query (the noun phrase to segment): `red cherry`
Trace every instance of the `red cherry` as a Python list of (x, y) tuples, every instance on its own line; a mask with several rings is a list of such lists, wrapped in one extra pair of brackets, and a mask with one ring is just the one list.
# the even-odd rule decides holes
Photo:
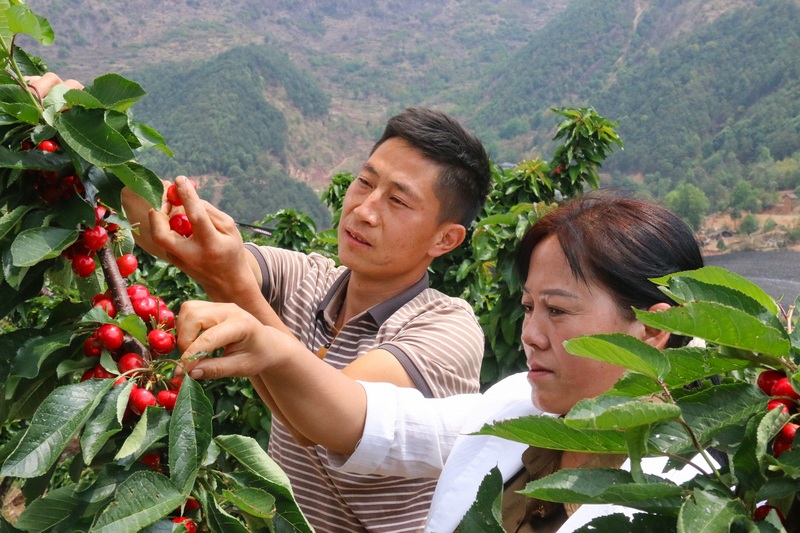
[(102, 345), (111, 351), (118, 349), (122, 344), (124, 340), (124, 335), (122, 330), (118, 326), (111, 324), (103, 324), (96, 331), (95, 336)]
[(86, 357), (93, 357), (100, 356), (102, 351), (102, 346), (100, 342), (94, 337), (90, 337), (83, 343), (83, 352)]
[(98, 205), (94, 207), (95, 217), (95, 222), (97, 226), (102, 223), (105, 217), (108, 213), (108, 209), (102, 205)]
[(158, 324), (162, 325), (167, 328), (171, 328), (174, 326), (175, 318), (174, 312), (163, 306), (158, 306), (157, 320)]
[(121, 276), (126, 277), (131, 275), (138, 267), (138, 261), (136, 257), (132, 254), (125, 254), (116, 259), (116, 262), (118, 266)]
[(97, 378), (106, 379), (111, 378), (116, 376), (107, 371), (102, 365), (99, 364), (94, 367), (94, 377)]
[(150, 391), (144, 388), (138, 388), (130, 392), (129, 405), (135, 414), (140, 415), (144, 412), (147, 406), (156, 406), (156, 398)]
[[(178, 194), (176, 184), (171, 184), (167, 189), (166, 193), (166, 197), (169, 203), (175, 206), (183, 206), (182, 202)], [(196, 191), (197, 186), (194, 181), (190, 179), (189, 181)]]
[(171, 390), (174, 390), (179, 391), (183, 383), (183, 378), (179, 377), (174, 377), (169, 380), (169, 384), (168, 385)]
[(780, 408), (782, 412), (788, 414), (790, 409), (794, 406), (794, 402), (785, 398), (775, 398), (777, 399), (770, 400), (767, 405), (767, 410), (769, 411), (776, 408)]
[(116, 308), (112, 300), (104, 298), (95, 303), (94, 307), (100, 307), (104, 309), (111, 318), (113, 318), (116, 316), (117, 312)]
[(778, 379), (772, 388), (771, 396), (787, 397), (794, 400), (800, 399), (800, 395), (795, 391), (787, 377), (783, 377)]
[(187, 517), (181, 516), (182, 517), (177, 517), (173, 519), (173, 523), (182, 523), (186, 529), (188, 533), (196, 533), (196, 525), (191, 519)]
[(128, 379), (127, 378), (126, 376), (119, 376), (114, 382), (114, 386), (120, 385), (126, 383)]
[(150, 291), (143, 285), (139, 284), (135, 284), (130, 286), (126, 289), (130, 299), (133, 301), (140, 299), (144, 297), (150, 296)]
[(799, 426), (793, 423), (788, 423), (781, 428), (780, 435), (791, 443), (794, 439), (796, 433)]
[(171, 411), (174, 409), (178, 394), (178, 391), (172, 390), (163, 390), (157, 393), (157, 403), (165, 408), (166, 410)]
[(125, 353), (119, 360), (117, 364), (120, 373), (125, 374), (133, 370), (146, 369), (147, 365), (144, 359), (136, 353)]
[(153, 296), (146, 296), (132, 301), (134, 313), (141, 318), (144, 322), (149, 323), (151, 318), (157, 315), (158, 311), (158, 302)]
[(171, 229), (180, 235), (188, 238), (192, 235), (193, 231), (191, 224), (186, 214), (181, 213), (175, 215), (170, 218), (169, 223)]
[(74, 175), (63, 177), (59, 185), (59, 190), (61, 197), (65, 199), (70, 197), (77, 192), (82, 195), (85, 191), (83, 184), (78, 177)]
[(196, 499), (192, 498), (194, 497), (189, 497), (186, 501), (184, 505), (184, 511), (186, 512), (190, 512), (200, 508), (200, 506)]
[(153, 452), (155, 453), (149, 453), (144, 455), (139, 458), (139, 461), (145, 464), (154, 470), (160, 470), (160, 465), (161, 459), (160, 454)]
[(108, 234), (106, 229), (102, 225), (97, 225), (92, 228), (84, 230), (82, 234), (82, 239), (85, 246), (90, 250), (98, 250), (104, 246), (108, 240)]
[(174, 335), (166, 331), (159, 329), (154, 329), (148, 333), (148, 342), (152, 350), (156, 353), (160, 355), (168, 353), (174, 349), (176, 342)]
[(773, 452), (775, 457), (779, 457), (782, 453), (788, 450), (792, 449), (792, 440), (786, 439), (779, 433), (776, 437), (773, 443)]
[(21, 141), (21, 151), (26, 151), (34, 148), (34, 145), (32, 141), (28, 139)]
[(51, 140), (45, 140), (40, 142), (37, 146), (38, 149), (48, 152), (56, 152), (59, 148), (57, 143)]
[(87, 249), (84, 245), (81, 240), (78, 240), (64, 250), (61, 255), (66, 259), (72, 261), (76, 257), (80, 255), (85, 255), (90, 256), (94, 254), (94, 252)]
[(80, 277), (88, 277), (94, 272), (96, 265), (94, 259), (87, 255), (76, 255), (72, 261), (71, 268), (76, 275)]
[(778, 380), (786, 376), (781, 371), (769, 369), (771, 370), (766, 370), (760, 373), (757, 379), (757, 384), (760, 389), (768, 395), (772, 395), (772, 389)]
[(93, 367), (84, 372), (84, 373), (81, 377), (80, 381), (82, 382), (91, 379), (95, 377), (95, 371), (94, 367)]
[(771, 510), (775, 510), (781, 522), (785, 522), (785, 517), (781, 511), (781, 510), (773, 506), (766, 504), (757, 507), (754, 513), (754, 518), (756, 521), (765, 519)]

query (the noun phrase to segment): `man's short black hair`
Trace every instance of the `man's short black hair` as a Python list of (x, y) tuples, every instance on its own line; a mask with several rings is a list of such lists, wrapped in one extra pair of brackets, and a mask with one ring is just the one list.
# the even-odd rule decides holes
[(489, 159), (483, 146), (479, 139), (465, 130), (456, 120), (441, 112), (419, 107), (407, 109), (403, 112), (390, 118), (381, 137), (372, 148), (371, 154), (385, 141), (394, 137), (402, 138), (429, 159), (439, 164), (442, 168), (435, 191), (440, 204), (439, 221), (454, 221), (468, 228), (482, 208), (488, 194), (491, 175)]

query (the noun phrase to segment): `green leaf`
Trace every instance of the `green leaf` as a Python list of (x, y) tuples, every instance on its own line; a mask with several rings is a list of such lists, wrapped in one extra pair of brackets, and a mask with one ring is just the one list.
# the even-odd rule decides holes
[(714, 343), (780, 357), (788, 353), (791, 347), (791, 343), (785, 331), (776, 329), (766, 325), (756, 318), (740, 310), (712, 302), (695, 302), (657, 312), (635, 310), (637, 319), (647, 325), (677, 334), (698, 337)]
[(309, 533), (313, 531), (297, 505), (291, 490), (290, 482), (281, 468), (268, 456), (255, 439), (240, 435), (223, 435), (215, 438), (215, 442), (226, 452), (239, 462), (242, 467), (262, 481), (271, 494), (276, 497), (276, 508), (278, 515), (288, 522), (297, 531)]
[(699, 269), (688, 271), (677, 272), (658, 278), (652, 278), (651, 281), (660, 285), (667, 285), (672, 278), (689, 278), (711, 284), (730, 288), (740, 292), (755, 300), (765, 308), (772, 314), (777, 316), (779, 309), (777, 304), (774, 299), (762, 290), (759, 286), (740, 275), (729, 271), (723, 268), (714, 266), (706, 266)]
[(629, 472), (619, 469), (597, 468), (587, 468), (585, 469), (563, 469), (543, 478), (529, 483), (521, 493), (527, 496), (549, 501), (586, 504), (616, 504), (629, 505), (650, 500), (663, 499), (671, 500), (677, 509), (680, 504), (680, 497), (683, 492), (681, 487), (656, 476), (647, 475), (647, 483), (636, 483)]
[(31, 502), (20, 516), (16, 524), (17, 528), (24, 531), (46, 531), (62, 523), (71, 525), (75, 517), (83, 515), (89, 503), (82, 500), (74, 494), (75, 486), (71, 485), (52, 490), (43, 498), (37, 499)]
[(119, 165), (132, 160), (134, 155), (125, 138), (105, 121), (105, 110), (74, 108), (57, 116), (55, 125), (63, 140), (80, 156), (93, 165), (102, 166)]
[(39, 109), (33, 102), (29, 94), (25, 90), (18, 86), (4, 85), (0, 85), (0, 113), (4, 113), (13, 118), (15, 122), (22, 122), (30, 124), (38, 124), (40, 117), (40, 113)]
[(110, 73), (99, 77), (94, 80), (91, 85), (87, 86), (84, 91), (93, 96), (107, 108), (120, 112), (124, 112), (136, 102), (147, 94), (140, 85), (117, 74)]
[(680, 510), (678, 518), (678, 533), (709, 533), (725, 531), (729, 531), (731, 524), (736, 520), (747, 516), (745, 510), (740, 501), (725, 497), (719, 494), (709, 491), (695, 490), (691, 498), (687, 498)]
[(25, 341), (18, 349), (11, 368), (10, 375), (15, 377), (32, 378), (36, 377), (39, 373), (43, 362), (52, 354), (70, 345), (71, 337), (71, 333), (67, 332), (61, 332), (45, 337), (35, 337)]
[(144, 124), (134, 122), (130, 124), (131, 130), (141, 145), (143, 149), (157, 148), (171, 157), (175, 154), (168, 148), (164, 139), (154, 128)]
[[(11, 34), (28, 34), (41, 44), (47, 46), (52, 45), (54, 38), (54, 33), (49, 23), (46, 19), (31, 12), (27, 6), (23, 5), (15, 5), (6, 11), (6, 18), (9, 30)], [(5, 41), (10, 43), (10, 40)]]
[(240, 489), (223, 491), (223, 495), (227, 500), (235, 505), (243, 512), (256, 517), (272, 519), (275, 513), (275, 497), (263, 490), (255, 488), (242, 488)]
[(492, 435), (518, 442), (544, 448), (559, 450), (605, 453), (626, 453), (627, 447), (624, 436), (620, 431), (606, 430), (593, 430), (577, 429), (566, 426), (563, 419), (540, 415), (532, 415), (514, 419), (496, 422), (492, 424), (488, 424), (474, 434), (485, 435)]
[(129, 382), (122, 386), (114, 386), (102, 399), (89, 420), (87, 422), (81, 437), (81, 447), (83, 458), (87, 465), (91, 463), (96, 454), (101, 450), (108, 440), (122, 429), (119, 407), (122, 402), (127, 403), (133, 383)]
[(575, 531), (575, 533), (593, 533), (602, 532), (606, 533), (629, 532), (664, 533), (675, 533), (675, 521), (666, 519), (664, 516), (639, 513), (630, 516), (620, 513), (612, 513), (612, 514), (600, 516), (593, 519), (585, 525)]
[(225, 511), (218, 503), (215, 498), (202, 491), (199, 496), (201, 506), (205, 512), (206, 521), (210, 530), (214, 531), (230, 533), (246, 533), (250, 530), (244, 526), (234, 517)]
[(475, 500), (461, 521), (457, 529), (461, 533), (503, 533), (501, 512), (502, 505), (503, 482), (501, 473), (497, 467), (493, 467), (480, 484), (477, 495)]
[(129, 457), (139, 458), (146, 450), (159, 440), (168, 435), (171, 418), (169, 413), (164, 408), (148, 406), (145, 410), (131, 433), (120, 448), (115, 457), (117, 460)]
[(53, 227), (37, 227), (21, 231), (10, 246), (14, 265), (18, 267), (27, 267), (35, 265), (39, 262), (59, 256), (61, 252), (78, 239), (78, 231)]
[(137, 531), (155, 522), (182, 504), (186, 498), (167, 477), (150, 471), (140, 471), (134, 473), (118, 487), (115, 499), (98, 518), (90, 530), (91, 533), (115, 533), (123, 531)]
[(39, 407), (33, 417), (29, 427), (19, 445), (5, 462), (0, 470), (0, 475), (30, 478), (43, 474), (59, 457), (61, 453), (73, 437), (85, 423), (103, 396), (113, 384), (113, 380), (88, 380), (81, 383), (63, 386), (56, 389), (50, 395)]
[(195, 381), (186, 376), (180, 389), (169, 423), (169, 463), (171, 479), (184, 494), (188, 494), (192, 487), (205, 454), (211, 442), (212, 436), (212, 423), (213, 409), (201, 386)]
[(681, 408), (683, 419), (692, 429), (701, 445), (706, 446), (714, 435), (725, 427), (739, 425), (743, 425), (748, 418), (757, 413), (763, 412), (766, 407), (766, 398), (758, 388), (745, 382), (728, 383), (708, 388), (676, 400), (677, 405)]
[(126, 162), (125, 164), (109, 166), (108, 171), (117, 176), (124, 185), (143, 198), (155, 208), (161, 208), (163, 192), (163, 184), (159, 178), (151, 171), (145, 167), (135, 162)]
[(579, 429), (598, 429), (602, 430), (623, 429), (677, 419), (681, 414), (681, 409), (677, 405), (623, 397), (606, 395), (602, 395), (598, 397), (580, 400), (566, 415), (564, 422), (568, 427)]
[(658, 349), (632, 336), (623, 334), (601, 334), (571, 339), (564, 343), (565, 349), (570, 353), (620, 366), (650, 377), (657, 380), (662, 380), (669, 371), (669, 362)]

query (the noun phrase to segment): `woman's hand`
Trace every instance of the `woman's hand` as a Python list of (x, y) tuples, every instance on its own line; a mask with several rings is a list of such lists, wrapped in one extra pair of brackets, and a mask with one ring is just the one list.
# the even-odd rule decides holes
[[(197, 301), (188, 301), (181, 306), (177, 326), (178, 345), (182, 352), (183, 371), (178, 367), (178, 373), (186, 373), (196, 379), (215, 379), (227, 377), (253, 377), (286, 360), (297, 350), (304, 350), (304, 346), (292, 336), (265, 325), (250, 314), (234, 304)], [(210, 358), (206, 356), (219, 348), (223, 348), (222, 357)]]
[(40, 99), (44, 99), (53, 87), (62, 84), (68, 88), (81, 90), (85, 87), (81, 83), (73, 79), (62, 80), (59, 76), (51, 72), (48, 72), (41, 76), (25, 76), (24, 80), (33, 91), (37, 94)]

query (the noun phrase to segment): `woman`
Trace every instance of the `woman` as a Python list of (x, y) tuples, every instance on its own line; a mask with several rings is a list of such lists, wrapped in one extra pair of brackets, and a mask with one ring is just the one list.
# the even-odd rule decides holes
[(571, 452), (563, 453), (534, 449), (497, 438), (464, 435), (493, 420), (541, 413), (566, 414), (577, 401), (606, 392), (624, 372), (624, 368), (566, 353), (563, 342), (581, 335), (624, 332), (658, 348), (681, 345), (687, 341), (637, 322), (631, 307), (656, 311), (670, 307), (670, 300), (648, 279), (702, 266), (702, 257), (691, 230), (677, 216), (656, 204), (608, 193), (593, 193), (565, 204), (531, 226), (518, 247), (518, 271), (524, 283), (522, 303), (525, 315), (522, 336), (529, 372), (509, 377), (482, 395), (464, 395), (441, 399), (423, 399), (417, 391), (380, 384), (354, 382), (340, 373), (309, 358), (295, 356), (295, 340), (254, 320), (237, 308), (197, 302), (188, 303), (180, 310), (179, 337), (185, 357), (226, 345), (225, 357), (187, 362), (186, 367), (193, 377), (209, 378), (260, 373), (283, 412), (308, 439), (342, 454), (341, 468), (352, 472), (413, 476), (442, 474), (436, 489), (426, 530), (440, 532), (453, 531), (474, 499), (479, 483), (492, 467), (498, 464), (507, 485), (503, 515), (507, 531), (569, 531), (599, 514), (612, 512), (611, 506), (583, 506), (577, 510), (552, 504), (540, 514), (538, 504), (515, 494), (530, 479), (563, 468), (583, 466), (621, 466), (625, 457), (610, 458)]

